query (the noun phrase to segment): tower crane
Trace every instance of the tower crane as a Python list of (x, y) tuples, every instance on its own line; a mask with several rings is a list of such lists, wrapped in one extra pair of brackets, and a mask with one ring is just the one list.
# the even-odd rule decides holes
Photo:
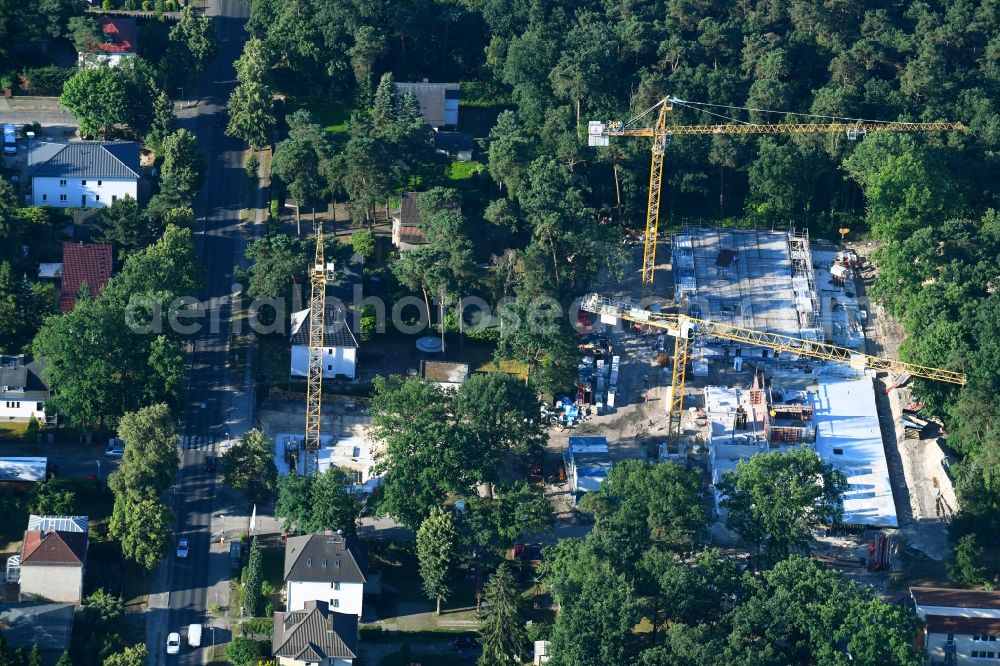
[(602, 297), (598, 294), (589, 294), (582, 300), (581, 309), (601, 316), (603, 320), (620, 319), (665, 330), (676, 339), (674, 348), (671, 385), (667, 408), (668, 414), (668, 442), (676, 445), (680, 435), (690, 334), (695, 331), (702, 335), (774, 350), (776, 359), (780, 353), (830, 361), (840, 361), (856, 368), (899, 373), (908, 373), (912, 376), (960, 385), (966, 384), (966, 375), (961, 372), (919, 365), (888, 358), (860, 353), (851, 349), (826, 343), (729, 325), (680, 314), (659, 313)]
[(309, 334), (305, 433), (304, 446), (303, 472), (305, 476), (315, 475), (319, 470), (319, 461), (323, 375), (323, 350), (325, 323), (326, 285), (328, 276), (324, 253), (323, 221), (314, 221), (315, 257), (311, 272), (311, 294), (309, 312)]
[[(662, 99), (653, 106), (626, 123), (617, 120), (607, 122), (593, 121), (589, 123), (589, 144), (593, 146), (607, 146), (609, 137), (619, 136), (648, 137), (653, 138), (650, 178), (644, 240), (641, 292), (643, 298), (651, 296), (653, 287), (664, 157), (670, 138), (675, 135), (723, 135), (837, 133), (844, 132), (849, 139), (855, 140), (870, 132), (912, 132), (964, 130), (964, 124), (952, 122), (914, 123), (847, 119), (823, 118), (834, 122), (819, 123), (761, 124), (738, 121), (718, 113), (708, 111), (713, 115), (733, 122), (718, 124), (688, 125), (668, 125), (668, 115), (676, 105), (704, 111), (704, 107), (732, 109), (737, 107), (691, 102), (669, 96)], [(656, 118), (652, 126), (642, 126), (639, 121), (655, 112)], [(789, 115), (809, 115), (780, 112)]]

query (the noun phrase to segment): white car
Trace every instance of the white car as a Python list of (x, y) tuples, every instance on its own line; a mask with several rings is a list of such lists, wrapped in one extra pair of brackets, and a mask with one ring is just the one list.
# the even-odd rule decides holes
[(180, 650), (180, 646), (181, 642), (179, 633), (173, 632), (168, 635), (166, 649), (167, 654), (178, 654)]
[(187, 538), (183, 538), (178, 540), (176, 554), (178, 558), (187, 558), (189, 551), (189, 542)]

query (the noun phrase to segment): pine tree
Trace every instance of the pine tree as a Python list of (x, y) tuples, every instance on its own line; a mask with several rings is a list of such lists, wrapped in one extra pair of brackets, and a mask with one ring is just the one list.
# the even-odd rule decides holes
[(378, 132), (383, 132), (395, 122), (397, 102), (395, 85), (392, 74), (387, 72), (382, 77), (375, 92), (372, 110), (372, 116), (375, 128)]
[(450, 581), (453, 564), (456, 533), (452, 515), (439, 507), (435, 507), (429, 516), (421, 524), (416, 535), (416, 546), (420, 575), (423, 580), (425, 592), (429, 598), (436, 599), (437, 604), (436, 613), (440, 615), (442, 601), (446, 601), (452, 591)]
[(28, 666), (42, 666), (42, 660), (38, 643), (36, 642), (33, 646), (30, 652), (28, 659)]
[(64, 651), (57, 662), (56, 661), (56, 666), (72, 666), (72, 661), (68, 651)]
[(483, 653), (478, 662), (479, 666), (504, 666), (512, 664), (520, 664), (523, 647), (527, 640), (525, 625), (518, 608), (518, 597), (514, 578), (507, 564), (503, 563), (491, 577), (485, 590), (486, 604), (480, 614), (480, 641), (483, 647)]
[(262, 553), (257, 538), (253, 537), (246, 571), (243, 578), (243, 609), (252, 616), (256, 616), (261, 608), (262, 604)]

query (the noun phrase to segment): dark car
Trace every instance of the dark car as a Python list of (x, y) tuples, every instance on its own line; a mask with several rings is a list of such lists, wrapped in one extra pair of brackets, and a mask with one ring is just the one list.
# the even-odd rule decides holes
[(214, 473), (216, 469), (216, 460), (214, 456), (206, 456), (203, 467), (204, 471), (210, 473)]

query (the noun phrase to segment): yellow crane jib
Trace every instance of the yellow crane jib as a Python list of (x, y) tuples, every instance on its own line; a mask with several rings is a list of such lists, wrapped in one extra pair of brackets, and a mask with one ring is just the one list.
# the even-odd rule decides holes
[(821, 360), (847, 363), (853, 367), (900, 374), (908, 373), (912, 376), (960, 385), (964, 385), (967, 380), (965, 373), (909, 363), (898, 360), (860, 353), (851, 349), (821, 342), (728, 325), (678, 314), (661, 313), (639, 308), (631, 303), (617, 301), (590, 293), (581, 302), (581, 309), (598, 315), (603, 323), (616, 324), (620, 319), (662, 329), (675, 338), (671, 383), (667, 398), (668, 426), (668, 441), (675, 445), (679, 439), (684, 400), (689, 339), (693, 333), (770, 349), (778, 354), (782, 352)]
[[(641, 290), (641, 296), (645, 298), (653, 293), (656, 253), (665, 149), (671, 135), (743, 135), (772, 134), (845, 133), (848, 139), (855, 140), (871, 132), (900, 132), (961, 131), (966, 129), (961, 122), (884, 122), (853, 119), (830, 122), (800, 123), (754, 123), (738, 121), (716, 124), (680, 125), (668, 125), (667, 117), (677, 104), (699, 111), (707, 111), (706, 106), (726, 110), (736, 109), (769, 113), (783, 113), (789, 116), (809, 115), (692, 102), (668, 96), (626, 123), (619, 120), (588, 122), (589, 146), (606, 147), (611, 136), (649, 137), (654, 139), (651, 154), (650, 183), (645, 227)], [(652, 125), (644, 125), (640, 122), (647, 116), (653, 117), (655, 111), (655, 120)], [(712, 115), (732, 120), (721, 113), (709, 111)]]

